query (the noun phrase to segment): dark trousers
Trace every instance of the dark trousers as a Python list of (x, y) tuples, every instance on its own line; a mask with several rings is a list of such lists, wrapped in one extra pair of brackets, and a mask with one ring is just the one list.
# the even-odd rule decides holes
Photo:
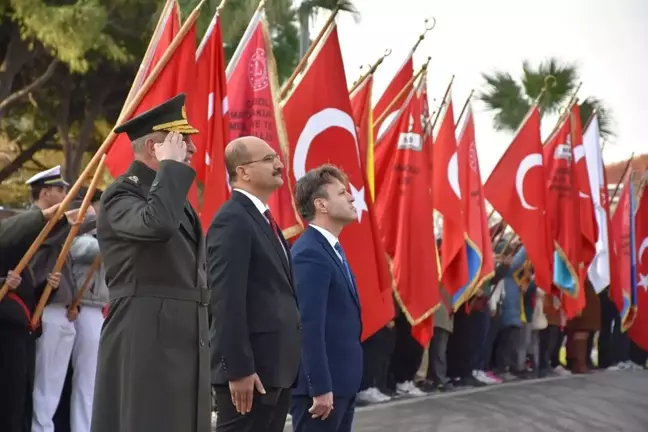
[(560, 358), (560, 351), (562, 347), (566, 337), (566, 333), (564, 331), (560, 330), (558, 334), (558, 338), (555, 346), (551, 355), (551, 364), (553, 368), (557, 367), (561, 365)]
[(483, 363), (481, 366), (483, 370), (487, 371), (494, 370), (496, 366), (495, 356), (497, 339), (501, 329), (500, 330), (499, 314), (490, 317), (490, 323), (486, 337), (483, 352)]
[(427, 379), (438, 385), (446, 384), (449, 380), (447, 376), (447, 349), (448, 341), (451, 335), (449, 331), (436, 327), (434, 330), (434, 334), (430, 343), (430, 347), (428, 353), (429, 363), (428, 361)]
[(291, 411), (293, 428), (294, 432), (351, 432), (355, 409), (355, 397), (338, 397), (334, 396), (334, 408), (330, 414), (325, 420), (317, 419), (313, 419), (309, 411), (313, 401), (311, 397), (303, 396), (293, 396), (292, 400)]
[(361, 385), (361, 391), (374, 387), (386, 392), (387, 386), (387, 378), (390, 360), (394, 347), (395, 338), (393, 329), (385, 327), (377, 332), (362, 343), (363, 353), (363, 375)]
[(411, 326), (404, 315), (400, 314), (395, 320), (395, 343), (391, 358), (388, 377), (389, 387), (393, 389), (399, 383), (413, 380), (421, 362), (424, 350), (422, 346), (413, 338), (411, 331)]
[(0, 432), (30, 432), (32, 415), (32, 396), (34, 381), (35, 353), (35, 338), (26, 328), (10, 323), (0, 322)]
[(645, 368), (646, 363), (648, 360), (648, 352), (644, 350), (635, 343), (631, 341), (630, 346), (630, 358), (632, 362)]
[(517, 364), (517, 348), (521, 332), (521, 327), (507, 326), (509, 327), (502, 328), (499, 334), (499, 340), (497, 345), (496, 360), (497, 373), (503, 373), (507, 371), (515, 371)]
[(454, 315), (454, 323), (453, 332), (449, 339), (447, 348), (448, 376), (454, 378), (462, 379), (472, 376), (473, 364), (473, 352), (474, 352), (472, 332), (472, 317), (466, 313), (464, 306), (461, 306)]
[(560, 327), (553, 325), (549, 325), (548, 327), (540, 331), (540, 370), (547, 370), (553, 368), (552, 361), (553, 354), (560, 338)]
[(471, 320), (471, 333), (473, 357), (472, 369), (479, 370), (487, 370), (492, 343), (488, 339), (492, 322), (488, 305), (487, 305), (481, 310), (472, 312), (470, 316)]
[(615, 335), (618, 334), (621, 325), (619, 312), (617, 311), (616, 307), (608, 295), (609, 290), (607, 289), (599, 294), (601, 310), (601, 327), (599, 332), (598, 345), (598, 367), (604, 369), (617, 363), (614, 342)]
[(238, 413), (231, 399), (231, 395), (228, 386), (214, 386), (218, 411), (216, 432), (283, 432), (287, 415), (291, 405), (291, 389), (266, 388), (266, 395), (260, 395), (255, 389), (251, 412), (244, 415)]

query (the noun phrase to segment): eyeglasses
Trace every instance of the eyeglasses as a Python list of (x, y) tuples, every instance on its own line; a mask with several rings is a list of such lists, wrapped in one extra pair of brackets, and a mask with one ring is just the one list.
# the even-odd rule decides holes
[(239, 164), (239, 166), (244, 166), (260, 162), (268, 163), (272, 163), (276, 160), (280, 158), (278, 154), (273, 154), (271, 155), (267, 155), (263, 158)]

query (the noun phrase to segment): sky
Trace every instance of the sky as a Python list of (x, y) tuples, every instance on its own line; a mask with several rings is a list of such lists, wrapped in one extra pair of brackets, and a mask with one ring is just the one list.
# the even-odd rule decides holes
[[(520, 78), (524, 59), (536, 64), (550, 57), (577, 64), (583, 83), (578, 95), (581, 99), (592, 95), (603, 100), (612, 111), (616, 136), (606, 143), (604, 150), (605, 164), (627, 159), (634, 150), (637, 154), (648, 153), (648, 142), (643, 129), (648, 123), (648, 48), (648, 0), (546, 0), (540, 1), (518, 0), (460, 0), (446, 1), (414, 0), (354, 0), (361, 16), (358, 23), (349, 14), (341, 14), (337, 19), (342, 52), (349, 85), (360, 76), (360, 66), (374, 63), (388, 48), (393, 51), (375, 73), (374, 99), (378, 98), (401, 65), (424, 28), (424, 19), (431, 16), (436, 19), (436, 27), (427, 34), (414, 56), (416, 70), (431, 55), (427, 85), (432, 107), (438, 106), (451, 77), (455, 75), (452, 93), (457, 117), (471, 89), (479, 90), (483, 84), (481, 73), (502, 70)], [(479, 102), (474, 102), (477, 146), (483, 180), (487, 177), (511, 141), (512, 134), (494, 131), (491, 116)], [(329, 14), (320, 13), (313, 24), (312, 33), (314, 38)], [(543, 133), (548, 134), (555, 124), (552, 118), (543, 121)]]

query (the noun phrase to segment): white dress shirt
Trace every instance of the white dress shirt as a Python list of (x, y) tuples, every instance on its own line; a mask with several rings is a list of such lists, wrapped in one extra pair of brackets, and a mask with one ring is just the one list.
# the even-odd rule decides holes
[[(270, 225), (270, 222), (264, 213), (268, 210), (270, 210), (269, 206), (263, 203), (259, 198), (248, 192), (244, 190), (237, 188), (233, 188), (233, 190), (238, 192), (244, 195), (251, 200), (254, 205), (264, 218)], [(288, 258), (288, 252), (281, 241), (280, 244), (285, 254)]]
[(311, 228), (312, 227), (321, 233), (330, 244), (330, 245), (333, 249), (340, 260), (340, 261), (344, 262), (341, 256), (335, 247), (338, 243), (339, 241), (337, 237), (327, 230), (321, 227), (314, 224), (310, 224)]

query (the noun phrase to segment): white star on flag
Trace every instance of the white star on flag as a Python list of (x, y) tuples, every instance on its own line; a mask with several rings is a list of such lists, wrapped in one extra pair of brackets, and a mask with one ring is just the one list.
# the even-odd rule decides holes
[(360, 190), (356, 189), (353, 184), (349, 183), (352, 195), (354, 199), (354, 205), (356, 209), (357, 213), (358, 221), (360, 224), (362, 217), (363, 211), (369, 211), (365, 201), (365, 196), (364, 187), (361, 187)]
[(648, 275), (646, 275), (640, 274), (640, 279), (637, 285), (643, 287), (644, 291), (648, 292)]

